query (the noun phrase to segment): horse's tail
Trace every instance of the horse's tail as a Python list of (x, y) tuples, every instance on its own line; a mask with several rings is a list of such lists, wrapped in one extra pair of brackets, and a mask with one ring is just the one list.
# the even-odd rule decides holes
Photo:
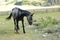
[(10, 15), (5, 19), (11, 19), (12, 15), (12, 13), (10, 13)]

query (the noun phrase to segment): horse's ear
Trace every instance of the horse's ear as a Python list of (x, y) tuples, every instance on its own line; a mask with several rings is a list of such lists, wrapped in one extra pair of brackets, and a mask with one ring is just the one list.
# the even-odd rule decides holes
[(30, 15), (33, 16), (35, 14), (33, 13)]

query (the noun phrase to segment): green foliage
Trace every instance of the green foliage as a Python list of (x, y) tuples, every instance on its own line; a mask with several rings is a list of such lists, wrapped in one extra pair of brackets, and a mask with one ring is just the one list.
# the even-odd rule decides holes
[(41, 5), (41, 3), (39, 2), (35, 2), (35, 1), (31, 3), (32, 5), (37, 6)]
[(49, 17), (41, 18), (41, 22), (40, 20), (42, 27), (47, 27), (49, 25), (55, 25), (59, 23), (59, 21), (53, 18), (48, 16)]

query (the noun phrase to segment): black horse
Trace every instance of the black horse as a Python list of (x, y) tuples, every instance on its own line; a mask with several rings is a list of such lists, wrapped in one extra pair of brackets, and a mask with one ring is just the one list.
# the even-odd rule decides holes
[(7, 16), (7, 19), (11, 19), (11, 17), (13, 17), (14, 23), (15, 28), (14, 28), (17, 34), (19, 29), (18, 22), (21, 21), (22, 21), (23, 33), (25, 33), (24, 22), (24, 16), (26, 16), (28, 21), (29, 25), (32, 25), (32, 17), (34, 13), (32, 15), (31, 12), (27, 11), (28, 10), (23, 10), (19, 8), (15, 7), (16, 8), (13, 8), (9, 16), (8, 18)]

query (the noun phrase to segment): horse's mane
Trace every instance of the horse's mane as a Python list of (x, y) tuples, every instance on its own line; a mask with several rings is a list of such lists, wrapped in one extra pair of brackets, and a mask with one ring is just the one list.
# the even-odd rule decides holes
[(23, 10), (21, 9), (16, 7), (11, 10), (13, 11), (15, 9), (17, 9), (21, 11)]

